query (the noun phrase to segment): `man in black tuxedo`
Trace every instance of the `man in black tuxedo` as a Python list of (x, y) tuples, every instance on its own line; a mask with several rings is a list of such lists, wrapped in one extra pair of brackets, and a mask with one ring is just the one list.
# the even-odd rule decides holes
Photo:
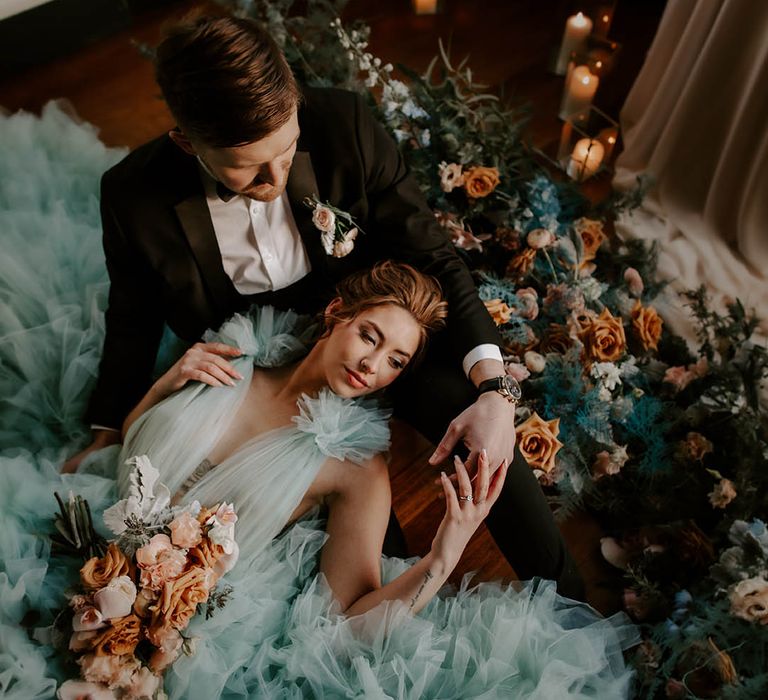
[[(536, 576), (558, 580), (561, 592), (576, 598), (582, 595), (580, 580), (534, 476), (515, 446), (513, 388), (505, 382), (498, 332), (478, 296), (471, 275), (434, 218), (395, 145), (358, 96), (342, 90), (299, 88), (277, 46), (256, 24), (240, 18), (203, 19), (172, 31), (157, 50), (157, 79), (178, 127), (130, 154), (103, 176), (101, 202), (106, 259), (111, 282), (103, 357), (88, 416), (94, 427), (94, 443), (64, 467), (73, 470), (87, 451), (118, 441), (122, 420), (147, 390), (165, 322), (182, 339), (195, 342), (206, 328), (216, 328), (229, 316), (256, 303), (314, 313), (332, 298), (335, 283), (353, 271), (387, 258), (400, 259), (438, 278), (450, 307), (447, 328), (434, 341), (422, 366), (399, 382), (394, 398), (395, 412), (439, 445), (429, 462), (439, 464), (462, 442), (473, 458), (485, 447), (492, 465), (510, 460), (506, 487), (486, 524), (521, 579)], [(306, 199), (324, 201), (351, 215), (361, 231), (347, 255), (327, 254)]]

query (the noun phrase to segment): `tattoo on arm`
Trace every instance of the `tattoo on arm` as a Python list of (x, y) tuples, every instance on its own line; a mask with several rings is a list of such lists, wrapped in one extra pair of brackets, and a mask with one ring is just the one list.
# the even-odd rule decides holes
[(430, 570), (427, 570), (424, 579), (415, 595), (411, 600), (409, 607), (409, 609), (413, 609), (416, 603), (423, 591), (426, 585), (433, 577), (433, 575)]

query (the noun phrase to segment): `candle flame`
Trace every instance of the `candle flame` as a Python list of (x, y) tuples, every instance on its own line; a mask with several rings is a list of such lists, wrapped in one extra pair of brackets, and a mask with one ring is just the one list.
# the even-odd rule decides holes
[(602, 18), (603, 22), (608, 23), (610, 18), (609, 15), (606, 14), (605, 16), (604, 14)]
[(585, 85), (589, 85), (590, 81), (590, 77), (588, 76), (586, 76), (582, 78), (581, 82)]
[(580, 11), (579, 11), (575, 17), (574, 22), (575, 25), (580, 26), (585, 26), (586, 24), (586, 19), (584, 14)]
[(608, 139), (608, 142), (611, 144), (615, 144), (616, 140), (616, 138), (612, 136), (611, 135)]

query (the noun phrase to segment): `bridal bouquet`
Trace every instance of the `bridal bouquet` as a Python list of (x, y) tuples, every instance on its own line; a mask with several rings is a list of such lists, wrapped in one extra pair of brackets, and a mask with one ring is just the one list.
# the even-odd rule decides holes
[(162, 673), (183, 652), (191, 655), (193, 644), (183, 633), (201, 606), (209, 617), (215, 608), (224, 606), (232, 588), (217, 589), (218, 580), (236, 564), (239, 550), (234, 538), (234, 525), (237, 519), (233, 506), (224, 502), (206, 509), (196, 501), (184, 506), (172, 506), (169, 489), (158, 481), (159, 474), (146, 456), (132, 457), (129, 496), (104, 511), (103, 519), (116, 538), (107, 543), (94, 532), (87, 502), (70, 494), (67, 505), (56, 494), (62, 513), (55, 524), (60, 535), (54, 536), (54, 544), (90, 556), (81, 568), (79, 586), (69, 595), (68, 606), (58, 617), (56, 627), (68, 637), (67, 648), (74, 653), (81, 679), (64, 681), (57, 693), (59, 700), (79, 698), (163, 698)]

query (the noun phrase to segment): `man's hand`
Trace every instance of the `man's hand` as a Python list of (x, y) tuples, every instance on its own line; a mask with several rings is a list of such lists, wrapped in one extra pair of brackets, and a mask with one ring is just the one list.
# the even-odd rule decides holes
[(70, 458), (62, 466), (61, 473), (75, 473), (83, 460), (91, 453), (111, 445), (121, 442), (121, 432), (114, 430), (93, 430), (93, 442), (83, 450)]
[(515, 404), (510, 402), (495, 391), (489, 391), (480, 395), (477, 400), (452, 421), (429, 461), (433, 466), (442, 463), (451, 455), (456, 445), (461, 441), (469, 450), (468, 465), (474, 465), (481, 450), (486, 448), (490, 470), (495, 471), (506, 458), (508, 464), (513, 461), (516, 436), (514, 423), (515, 411)]

